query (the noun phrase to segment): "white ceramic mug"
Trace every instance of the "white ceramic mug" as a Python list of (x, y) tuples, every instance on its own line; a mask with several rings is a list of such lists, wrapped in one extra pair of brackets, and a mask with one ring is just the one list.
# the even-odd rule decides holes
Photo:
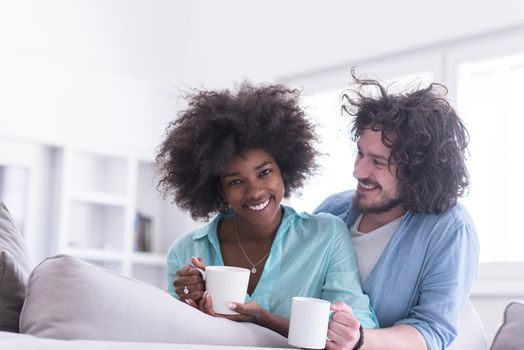
[(302, 297), (293, 297), (292, 302), (288, 340), (289, 344), (296, 347), (311, 349), (324, 349), (326, 344), (328, 327), (330, 314), (330, 302), (322, 299)]
[(228, 302), (233, 302), (244, 303), (249, 282), (250, 270), (243, 268), (228, 266), (206, 266), (205, 271), (198, 269), (206, 283), (206, 289), (212, 297), (212, 306), (215, 313), (227, 315), (234, 315), (238, 313), (228, 308)]

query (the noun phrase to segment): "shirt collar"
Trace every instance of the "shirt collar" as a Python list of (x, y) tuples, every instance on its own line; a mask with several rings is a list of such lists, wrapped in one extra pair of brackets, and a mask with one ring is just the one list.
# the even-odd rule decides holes
[[(227, 211), (219, 213), (212, 218), (209, 224), (202, 227), (198, 229), (193, 233), (192, 238), (194, 240), (198, 240), (204, 237), (208, 236), (208, 239), (213, 243), (218, 243), (218, 238), (217, 233), (218, 223), (224, 218), (230, 217), (236, 214), (232, 209)], [(283, 210), (283, 215), (281, 223), (278, 229), (277, 234), (275, 240), (280, 239), (284, 235), (279, 232), (288, 232), (287, 228), (289, 227), (295, 216), (302, 216), (305, 214), (299, 214), (292, 208), (284, 205), (280, 205)]]

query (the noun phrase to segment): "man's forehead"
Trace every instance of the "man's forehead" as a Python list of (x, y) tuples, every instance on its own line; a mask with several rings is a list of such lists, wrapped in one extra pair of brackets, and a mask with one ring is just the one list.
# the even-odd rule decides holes
[[(382, 130), (365, 129), (364, 131), (357, 141), (357, 146), (361, 152), (363, 152), (373, 157), (379, 158), (383, 159), (388, 160), (391, 154), (391, 149), (390, 145), (384, 143), (382, 139)], [(387, 142), (389, 140), (384, 140)]]

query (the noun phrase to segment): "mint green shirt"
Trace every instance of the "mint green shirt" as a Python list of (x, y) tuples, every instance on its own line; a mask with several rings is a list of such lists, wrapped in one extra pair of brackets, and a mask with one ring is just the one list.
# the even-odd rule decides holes
[[(351, 306), (354, 314), (365, 328), (378, 328), (378, 322), (370, 306), (369, 298), (363, 294), (359, 279), (356, 258), (346, 224), (337, 217), (323, 213), (315, 215), (304, 213), (299, 214), (291, 207), (283, 206), (283, 218), (277, 232), (260, 279), (252, 295), (246, 295), (246, 302), (253, 301), (273, 314), (286, 318), (290, 317), (292, 297), (297, 296), (321, 298), (333, 302), (342, 301)], [(219, 213), (205, 226), (179, 238), (169, 249), (167, 261), (168, 292), (178, 299), (172, 283), (176, 277), (176, 271), (191, 263), (191, 256), (201, 257), (206, 265), (224, 265), (217, 234), (218, 223), (225, 217), (232, 216), (233, 212)]]

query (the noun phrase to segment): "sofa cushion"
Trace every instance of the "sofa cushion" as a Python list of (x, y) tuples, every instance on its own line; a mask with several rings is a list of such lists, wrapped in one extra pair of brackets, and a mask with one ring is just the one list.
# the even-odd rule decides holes
[(447, 349), (450, 350), (487, 350), (488, 346), (484, 327), (480, 318), (472, 302), (468, 300), (458, 320), (457, 329), (457, 336), (456, 338)]
[(102, 341), (90, 340), (60, 340), (45, 338), (39, 338), (32, 336), (26, 336), (22, 334), (9, 333), (13, 335), (3, 339), (0, 331), (0, 348), (8, 350), (16, 349), (17, 350), (145, 350), (233, 350), (268, 350), (268, 348), (258, 347), (236, 347), (213, 345), (191, 344), (148, 343), (130, 342)]
[(0, 202), (0, 331), (18, 332), (19, 316), (24, 300), (27, 279), (31, 269), (31, 265), (23, 238), (16, 226), (9, 212), (4, 204)]
[(79, 259), (61, 255), (48, 258), (36, 267), (29, 278), (26, 300), (21, 314), (20, 327), (21, 332), (47, 338), (68, 339), (104, 340), (193, 344), (205, 344), (251, 346), (287, 347), (287, 340), (278, 334), (265, 328), (249, 323), (238, 323), (222, 318), (212, 317), (174, 298), (166, 292), (146, 283), (125, 277), (115, 272), (104, 269)]
[(496, 334), (490, 350), (520, 350), (524, 349), (524, 338), (523, 334), (524, 330), (524, 302), (515, 301), (510, 303), (509, 303), (505, 310), (503, 322)]

